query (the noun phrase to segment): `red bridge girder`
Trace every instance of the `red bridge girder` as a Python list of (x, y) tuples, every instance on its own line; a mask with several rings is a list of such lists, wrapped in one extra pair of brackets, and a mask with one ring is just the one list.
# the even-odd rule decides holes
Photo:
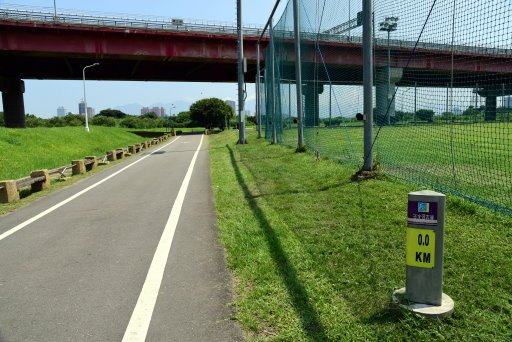
[[(204, 33), (111, 28), (87, 26), (75, 26), (23, 23), (4, 21), (0, 23), (0, 76), (10, 76), (25, 79), (81, 79), (83, 66), (99, 60), (102, 66), (88, 71), (88, 78), (106, 80), (195, 81), (202, 82), (237, 82), (237, 64), (236, 36)], [(430, 86), (446, 85), (452, 69), (452, 57), (450, 51), (416, 50), (393, 47), (391, 66), (405, 68), (402, 84), (414, 82)], [(362, 78), (362, 50), (359, 44), (321, 42), (321, 56), (313, 49), (313, 44), (304, 44), (303, 61), (307, 63), (326, 63), (318, 69), (328, 69), (330, 80), (340, 84), (360, 82)], [(508, 56), (480, 55), (456, 52), (453, 57), (453, 67), (456, 86), (470, 86), (474, 83), (512, 83), (512, 59)], [(244, 37), (245, 56), (248, 60), (248, 72), (245, 80), (252, 83), (255, 79), (256, 47), (257, 37)], [(386, 47), (377, 47), (376, 52), (376, 66), (387, 66)], [(281, 71), (284, 78), (294, 78), (294, 68), (283, 65)], [(293, 63), (293, 47), (290, 41), (284, 44), (290, 49), (290, 58)], [(262, 53), (268, 41), (263, 39)]]

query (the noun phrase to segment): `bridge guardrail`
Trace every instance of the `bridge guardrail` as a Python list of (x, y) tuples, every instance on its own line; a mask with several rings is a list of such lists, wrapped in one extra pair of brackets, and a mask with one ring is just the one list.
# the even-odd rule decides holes
[[(231, 35), (237, 35), (236, 24), (231, 24), (219, 22), (158, 17), (154, 18), (149, 17), (145, 18), (116, 17), (112, 13), (106, 16), (83, 13), (57, 13), (57, 17), (47, 8), (41, 8), (29, 6), (21, 6), (24, 8), (16, 8), (4, 5), (0, 10), (0, 19), (8, 21), (27, 22), (36, 22), (53, 24), (132, 29), (144, 29), (148, 30), (203, 33), (209, 33)], [(438, 43), (409, 41), (390, 39), (389, 46), (396, 48), (431, 50), (435, 51), (464, 53), (469, 54), (499, 56), (512, 56), (512, 49), (480, 46), (451, 45)], [(311, 41), (316, 41), (355, 44), (362, 44), (362, 37), (355, 35), (350, 36), (337, 34), (331, 34), (312, 32), (302, 32), (302, 38)], [(244, 36), (259, 37), (263, 29), (254, 25), (244, 28)], [(285, 38), (293, 39), (293, 29), (287, 30), (273, 31)], [(385, 48), (388, 43), (387, 39), (375, 38), (375, 46)]]
[[(25, 22), (33, 22), (54, 24), (117, 28), (132, 29), (139, 29), (171, 31), (178, 31), (223, 34), (236, 35), (237, 31), (236, 26), (226, 24), (210, 22), (198, 22), (185, 19), (176, 20), (175, 18), (152, 20), (147, 20), (132, 18), (112, 17), (96, 16), (77, 14), (68, 14), (58, 13), (56, 17), (53, 13), (20, 9), (0, 8), (0, 19), (8, 21)], [(243, 33), (249, 36), (260, 36), (263, 28), (254, 27), (245, 27)]]

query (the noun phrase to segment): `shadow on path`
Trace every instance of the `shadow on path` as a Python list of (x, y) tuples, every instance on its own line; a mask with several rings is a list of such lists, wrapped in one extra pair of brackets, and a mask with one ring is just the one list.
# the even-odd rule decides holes
[(307, 291), (298, 278), (296, 270), (290, 262), (282, 246), (280, 241), (261, 208), (257, 204), (253, 195), (244, 181), (232, 149), (229, 145), (225, 145), (229, 151), (231, 162), (238, 182), (244, 193), (246, 199), (265, 236), (270, 252), (291, 298), (293, 306), (301, 321), (301, 324), (305, 332), (311, 340), (318, 341), (324, 341), (328, 340), (315, 308), (310, 303)]

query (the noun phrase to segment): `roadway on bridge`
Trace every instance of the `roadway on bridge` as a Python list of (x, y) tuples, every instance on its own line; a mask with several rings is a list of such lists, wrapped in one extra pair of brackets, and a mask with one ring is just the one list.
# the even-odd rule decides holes
[[(199, 135), (180, 137), (156, 149), (137, 156), (33, 203), (0, 219), (0, 342), (23, 341), (167, 341), (236, 341), (244, 339), (242, 332), (231, 316), (231, 280), (225, 265), (223, 250), (218, 243), (211, 193), (207, 139)], [(53, 206), (54, 210), (30, 223), (25, 222)], [(78, 194), (76, 198), (55, 208), (59, 204)], [(152, 294), (156, 301), (152, 306)]]

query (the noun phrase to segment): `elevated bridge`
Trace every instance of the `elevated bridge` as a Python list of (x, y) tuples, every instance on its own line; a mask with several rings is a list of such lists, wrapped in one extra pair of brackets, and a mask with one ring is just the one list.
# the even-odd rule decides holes
[[(23, 79), (42, 79), (77, 80), (82, 79), (82, 68), (97, 61), (102, 64), (87, 71), (87, 78), (101, 80), (168, 81), (207, 82), (237, 82), (236, 25), (216, 22), (161, 18), (133, 18), (126, 16), (103, 15), (82, 13), (54, 13), (47, 9), (2, 7), (0, 11), (0, 86), (7, 121), (15, 126), (24, 124), (23, 94), (24, 90)], [(442, 44), (420, 43), (414, 50), (415, 42), (391, 40), (390, 45), (392, 58), (391, 63), (393, 78), (393, 86), (446, 86), (450, 81), (453, 68), (454, 87), (478, 87), (483, 95), (495, 101), (497, 89), (511, 93), (512, 67), (512, 50), (461, 46), (454, 47)], [(362, 84), (362, 45), (359, 37), (351, 37), (333, 34), (316, 34), (307, 32), (302, 35), (305, 39), (303, 62), (311, 64), (325, 63), (325, 67), (316, 68), (320, 82), (328, 82), (328, 73), (333, 84)], [(256, 75), (256, 44), (262, 32), (261, 27), (245, 27), (244, 32), (244, 50), (248, 63), (247, 82), (254, 82)], [(377, 90), (383, 89), (379, 80), (387, 79), (387, 40), (376, 40)], [(294, 62), (292, 38), (290, 32), (281, 32), (284, 46), (290, 49), (290, 59), (281, 67), (281, 78), (294, 79)], [(321, 84), (307, 84), (307, 79), (314, 79), (306, 74), (303, 78), (311, 94), (305, 93), (307, 99), (317, 97), (322, 88)], [(323, 55), (319, 58), (315, 45), (319, 45)], [(268, 42), (266, 37), (261, 41), (263, 49)]]

